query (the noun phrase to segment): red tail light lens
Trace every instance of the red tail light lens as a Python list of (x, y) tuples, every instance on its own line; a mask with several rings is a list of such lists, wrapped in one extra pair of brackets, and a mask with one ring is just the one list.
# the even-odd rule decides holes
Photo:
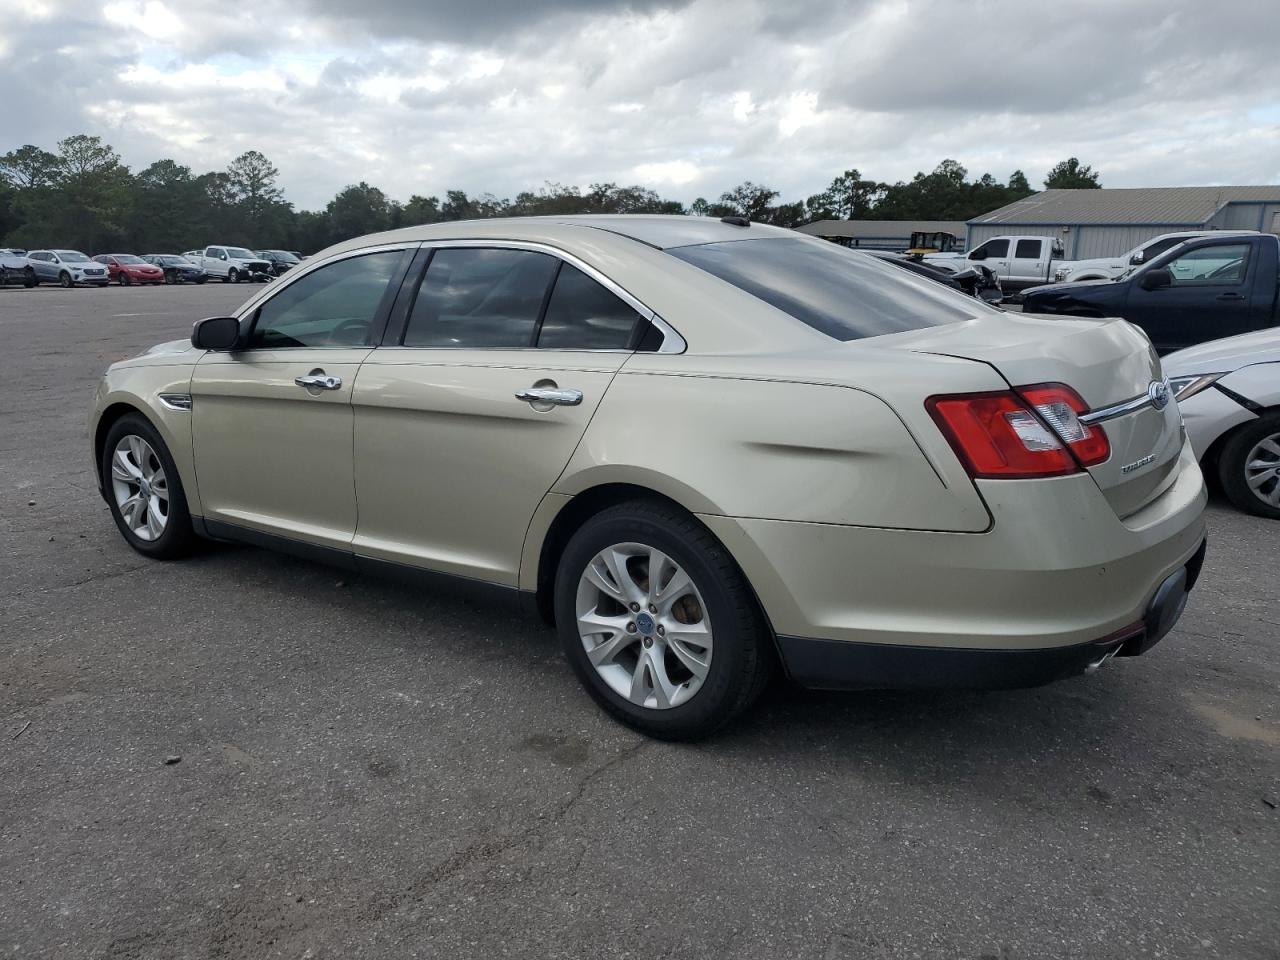
[(971, 476), (978, 478), (1039, 478), (1067, 475), (1106, 459), (1110, 455), (1109, 442), (1099, 426), (1080, 423), (1078, 416), (1089, 409), (1072, 389), (1062, 384), (1039, 384), (1019, 390), (931, 397), (925, 405)]
[(1079, 468), (1062, 443), (1014, 392), (1006, 392), (933, 397), (925, 405), (972, 477), (979, 478), (1029, 478), (1059, 476), (1076, 472)]
[(1089, 411), (1088, 407), (1078, 393), (1068, 386), (1060, 383), (1046, 383), (1017, 388), (1023, 398), (1034, 407), (1041, 417), (1067, 445), (1082, 466), (1087, 467), (1103, 462), (1110, 456), (1109, 440), (1100, 425), (1087, 425), (1079, 421), (1079, 416)]

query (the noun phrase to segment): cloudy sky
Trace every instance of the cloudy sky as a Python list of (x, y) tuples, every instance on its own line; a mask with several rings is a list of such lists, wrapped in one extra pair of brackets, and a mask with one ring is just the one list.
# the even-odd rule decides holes
[(1020, 167), (1038, 187), (1049, 165), (1073, 154), (1101, 171), (1106, 186), (1280, 183), (1280, 0), (968, 0), (944, 3), (909, 0), (292, 0), (20, 0), (0, 14), (1, 153), (28, 141), (51, 150), (59, 138), (81, 131), (101, 135), (136, 169), (167, 155), (204, 172), (248, 149), (263, 150), (280, 168), (287, 198), (304, 209), (322, 206), (340, 187), (363, 178), (399, 199), (457, 188), (506, 196), (548, 181), (641, 183), (687, 203), (751, 178), (801, 200), (851, 165), (870, 178), (895, 182), (948, 157), (1003, 179)]

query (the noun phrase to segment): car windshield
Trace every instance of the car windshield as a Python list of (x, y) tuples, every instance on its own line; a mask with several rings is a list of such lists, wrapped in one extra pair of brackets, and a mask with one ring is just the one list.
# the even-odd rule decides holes
[(273, 260), (289, 263), (296, 263), (300, 261), (288, 251), (274, 250), (267, 250), (263, 252), (264, 256)]
[(167, 255), (156, 258), (166, 265), (187, 265), (191, 263), (184, 257), (173, 255)]
[(67, 251), (63, 250), (56, 253), (62, 261), (71, 263), (82, 262), (89, 262), (91, 259), (82, 253), (75, 251)]
[(251, 252), (244, 248), (227, 247), (226, 251), (229, 257), (235, 259), (247, 259), (245, 260), (259, 259)]
[(132, 255), (118, 255), (115, 258), (118, 263), (123, 264), (141, 264), (145, 262), (139, 257)]
[(753, 295), (834, 339), (845, 341), (964, 321), (983, 313), (999, 312), (994, 308), (936, 282), (831, 243), (803, 238), (773, 238), (753, 240), (730, 241), (671, 248), (667, 252)]

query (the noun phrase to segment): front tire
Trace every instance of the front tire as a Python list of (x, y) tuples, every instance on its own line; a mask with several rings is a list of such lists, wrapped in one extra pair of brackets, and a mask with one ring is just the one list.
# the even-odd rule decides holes
[(237, 283), (240, 281), (240, 276), (238, 270), (235, 268), (231, 268), (228, 272), (227, 279), (228, 277), (228, 282)]
[(555, 586), (556, 620), (566, 656), (586, 690), (610, 715), (643, 733), (663, 740), (689, 740), (708, 736), (745, 710), (760, 695), (773, 671), (774, 661), (768, 629), (743, 574), (720, 542), (692, 516), (657, 502), (633, 501), (607, 509), (586, 522), (571, 538), (558, 565)]
[(33, 269), (28, 267), (24, 271), (23, 286), (27, 288), (33, 288), (37, 286), (39, 281), (35, 274)]
[(74, 285), (71, 276), (68, 272), (64, 271), (59, 274), (59, 283), (62, 288), (70, 288)]
[(100, 467), (113, 519), (127, 543), (141, 554), (157, 559), (175, 559), (189, 554), (197, 542), (180, 477), (172, 458), (157, 430), (141, 414), (127, 414), (115, 422), (108, 432), (102, 449)]
[(1280, 413), (1263, 414), (1259, 419), (1236, 431), (1222, 448), (1218, 461), (1218, 469), (1223, 491), (1235, 506), (1244, 511), (1271, 519), (1280, 519)]
[(131, 279), (128, 274), (123, 271), (121, 271), (118, 276), (118, 283), (122, 286), (127, 286), (131, 285)]

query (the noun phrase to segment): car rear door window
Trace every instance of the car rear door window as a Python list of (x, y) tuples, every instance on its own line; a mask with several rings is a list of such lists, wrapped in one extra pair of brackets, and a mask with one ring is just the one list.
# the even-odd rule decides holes
[(1020, 259), (1038, 259), (1040, 256), (1042, 241), (1035, 239), (1022, 239), (1017, 241), (1015, 252), (1015, 258)]
[(343, 259), (314, 270), (286, 287), (259, 308), (248, 347), (267, 349), (302, 347), (350, 347), (370, 343), (370, 326), (376, 317), (403, 255), (403, 251), (384, 251)]
[(526, 250), (466, 247), (437, 249), (432, 256), (413, 305), (404, 337), (404, 346), (447, 348), (525, 348), (534, 346), (539, 317), (559, 261), (547, 254)]
[(537, 346), (541, 348), (573, 350), (621, 350), (629, 348), (642, 317), (638, 312), (618, 296), (574, 266), (566, 263), (561, 266), (538, 333)]
[(845, 341), (962, 321), (998, 310), (933, 281), (890, 266), (868, 256), (825, 241), (796, 238), (773, 238), (701, 244), (667, 249), (668, 253), (709, 273), (758, 298), (832, 338)]

